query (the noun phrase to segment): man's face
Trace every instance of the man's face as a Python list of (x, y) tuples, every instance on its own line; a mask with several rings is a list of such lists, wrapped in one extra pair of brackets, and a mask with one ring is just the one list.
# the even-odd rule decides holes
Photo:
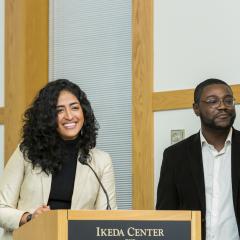
[(204, 88), (200, 98), (199, 103), (195, 103), (193, 106), (196, 115), (200, 117), (202, 126), (204, 126), (213, 129), (228, 129), (232, 126), (236, 116), (235, 109), (233, 102), (233, 96), (232, 91), (227, 85), (221, 84), (212, 84)]

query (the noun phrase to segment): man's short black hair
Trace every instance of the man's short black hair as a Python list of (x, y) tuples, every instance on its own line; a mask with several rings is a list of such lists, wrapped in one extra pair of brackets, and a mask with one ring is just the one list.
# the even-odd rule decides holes
[(204, 81), (197, 85), (196, 89), (195, 87), (194, 96), (194, 103), (199, 103), (202, 93), (205, 87), (213, 84), (223, 84), (227, 86), (231, 89), (231, 88), (227, 83), (222, 80), (213, 78), (209, 78), (211, 79), (208, 79)]

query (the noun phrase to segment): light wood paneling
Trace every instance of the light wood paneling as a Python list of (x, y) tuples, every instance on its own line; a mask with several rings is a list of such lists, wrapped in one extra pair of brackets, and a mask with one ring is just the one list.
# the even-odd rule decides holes
[[(201, 222), (200, 212), (192, 211), (148, 211), (150, 210), (145, 211), (141, 210), (137, 211), (125, 210), (114, 210), (110, 211), (104, 210), (81, 210), (77, 211), (71, 210), (54, 210), (43, 213), (39, 216), (21, 227), (15, 230), (13, 234), (13, 239), (35, 240), (64, 240), (68, 239), (68, 221), (87, 220), (95, 221), (108, 220), (137, 221), (135, 220), (144, 221), (182, 221), (192, 223), (191, 226), (191, 234), (195, 237), (190, 239), (194, 240), (200, 240), (201, 234), (197, 225), (195, 224)], [(165, 231), (166, 235), (169, 234)], [(193, 231), (197, 231), (194, 234)]]
[(199, 211), (192, 211), (192, 215), (191, 228), (191, 239), (194, 240), (199, 240), (203, 239), (201, 237), (201, 212)]
[(22, 126), (22, 116), (25, 109), (29, 105), (36, 93), (42, 86), (48, 82), (48, 0), (7, 0), (5, 3), (5, 116), (4, 120), (5, 126), (5, 163), (19, 142), (20, 138), (20, 130)]
[[(161, 92), (154, 92), (152, 95), (152, 107), (153, 111), (173, 110), (180, 109), (192, 108), (193, 100), (194, 89), (188, 89), (184, 90), (169, 91)], [(231, 85), (233, 92), (234, 95), (236, 99), (236, 103), (240, 103), (240, 84), (236, 84), (238, 85)]]
[(56, 211), (52, 211), (46, 212), (42, 214), (38, 217), (25, 224), (19, 228), (14, 231), (13, 236), (14, 239), (21, 239), (28, 240), (32, 239), (37, 240), (49, 239), (54, 240), (67, 240), (68, 238), (68, 227), (67, 214), (67, 210), (60, 210)]
[[(69, 211), (68, 212), (68, 220), (78, 220), (82, 219), (89, 220), (94, 220), (92, 219), (99, 220), (103, 219), (106, 220), (113, 220), (111, 219), (118, 220), (150, 220), (181, 221), (191, 221), (192, 219), (192, 213), (191, 211), (173, 211), (169, 210), (165, 211), (145, 210), (110, 210), (112, 211), (104, 210), (83, 210), (77, 211), (71, 210)], [(196, 216), (196, 220), (202, 221), (201, 220), (201, 218), (199, 214)], [(192, 212), (194, 213), (199, 213), (197, 212)]]
[(190, 89), (186, 90), (178, 90), (174, 91), (158, 92), (154, 92), (152, 95), (152, 107), (153, 111), (170, 110), (177, 109), (188, 108), (192, 107), (193, 99), (193, 89)]
[(153, 0), (133, 0), (133, 11), (132, 15), (133, 21), (133, 63), (133, 107), (132, 111), (133, 125), (133, 209), (153, 209), (154, 195), (154, 172), (153, 149), (153, 121), (152, 102), (153, 80)]
[(4, 124), (4, 109), (2, 106), (0, 109), (0, 124)]
[(240, 84), (235, 84), (237, 85), (231, 85), (232, 91), (233, 89), (233, 94), (236, 100), (236, 103), (239, 104), (240, 104)]

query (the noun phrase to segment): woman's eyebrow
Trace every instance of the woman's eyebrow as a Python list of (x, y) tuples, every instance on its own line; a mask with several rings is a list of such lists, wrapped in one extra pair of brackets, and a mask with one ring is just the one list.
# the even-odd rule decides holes
[[(68, 105), (70, 106), (77, 104), (80, 105), (80, 103), (78, 102), (73, 102)], [(57, 108), (61, 107), (65, 107), (65, 105), (58, 105), (56, 106)]]

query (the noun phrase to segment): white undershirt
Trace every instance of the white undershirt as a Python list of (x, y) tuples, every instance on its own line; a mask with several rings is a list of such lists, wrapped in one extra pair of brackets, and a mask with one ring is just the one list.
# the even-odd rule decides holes
[(213, 145), (208, 144), (206, 140), (200, 131), (200, 136), (202, 147), (202, 153), (204, 173), (205, 186), (206, 206), (206, 240), (239, 240), (238, 230), (236, 220), (233, 203), (232, 190), (231, 165), (231, 147), (232, 129), (231, 129), (226, 140), (223, 148), (219, 152), (215, 149)]

